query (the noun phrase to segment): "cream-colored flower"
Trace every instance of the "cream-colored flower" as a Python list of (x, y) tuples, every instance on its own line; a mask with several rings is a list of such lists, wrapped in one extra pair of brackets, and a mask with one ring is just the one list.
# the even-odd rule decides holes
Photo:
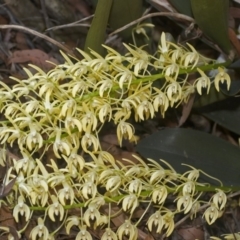
[(134, 129), (133, 125), (124, 121), (120, 121), (117, 126), (117, 135), (120, 146), (122, 146), (122, 140), (124, 139), (128, 139), (128, 140), (132, 139), (132, 138), (134, 134)]
[(71, 216), (69, 217), (68, 217), (65, 224), (66, 224), (66, 233), (69, 234), (70, 234), (70, 231), (73, 226), (79, 226), (80, 222), (80, 220), (78, 216)]
[(206, 88), (207, 90), (207, 94), (208, 94), (210, 89), (211, 83), (210, 79), (201, 69), (197, 68), (197, 69), (200, 74), (202, 76), (196, 79), (194, 84), (196, 87), (199, 94), (202, 95), (202, 88)]
[(100, 216), (101, 218), (100, 213), (98, 209), (95, 204), (90, 204), (85, 212), (84, 211), (83, 219), (87, 226), (90, 227), (91, 225), (90, 221), (93, 222), (93, 220), (96, 224), (97, 227), (99, 224), (100, 218)]
[(199, 178), (200, 174), (199, 170), (194, 168), (195, 167), (192, 167), (188, 165), (186, 165), (192, 168), (193, 169), (186, 172), (182, 175), (182, 179), (183, 178), (186, 176), (187, 179), (194, 182), (195, 181)]
[(80, 230), (77, 235), (75, 239), (76, 240), (92, 240), (92, 237), (90, 233), (88, 232), (90, 231), (85, 230), (88, 228), (85, 226), (80, 226), (80, 228), (79, 226)]
[(188, 43), (187, 42), (188, 47), (193, 51), (186, 51), (184, 55), (182, 57), (182, 62), (183, 66), (187, 68), (190, 67), (193, 69), (198, 64), (200, 56), (198, 52), (197, 52), (193, 46)]
[(115, 176), (116, 174), (117, 173), (113, 170), (115, 169), (109, 168), (105, 169), (100, 173), (99, 179), (99, 182), (105, 184), (103, 183), (107, 181), (107, 178), (108, 180), (111, 176)]
[[(105, 201), (104, 196), (100, 196), (102, 195), (95, 197), (91, 199), (87, 202), (86, 201), (86, 205), (92, 206), (93, 204), (98, 210), (101, 206), (105, 205), (106, 202)], [(89, 205), (88, 203), (89, 201)]]
[(64, 125), (69, 135), (71, 135), (71, 133), (73, 130), (74, 129), (77, 127), (78, 130), (81, 134), (82, 130), (82, 125), (79, 119), (69, 116), (67, 117), (66, 118), (64, 122)]
[(165, 174), (167, 173), (165, 169), (161, 168), (163, 169), (155, 170), (153, 171), (150, 178), (150, 184), (154, 184), (158, 183), (164, 178), (168, 175)]
[(131, 223), (130, 220), (125, 220), (125, 222), (118, 228), (117, 232), (117, 236), (118, 236), (120, 240), (123, 240), (126, 235), (129, 239), (133, 240), (137, 240), (138, 234), (138, 232), (136, 226)]
[(170, 102), (171, 107), (173, 107), (174, 103), (175, 103), (181, 99), (182, 93), (182, 89), (179, 83), (175, 81), (173, 81), (169, 84), (168, 84), (165, 91), (166, 91), (166, 94)]
[(19, 222), (19, 213), (21, 216), (25, 215), (25, 221), (27, 222), (30, 218), (31, 213), (30, 209), (27, 204), (24, 203), (25, 201), (23, 197), (21, 196), (19, 196), (18, 199), (18, 204), (16, 205), (15, 206), (13, 210), (13, 217), (15, 218), (16, 222)]
[[(130, 166), (128, 170), (126, 171), (125, 175), (126, 177), (130, 176), (134, 176), (138, 177), (142, 176), (139, 174), (142, 174), (142, 168), (138, 165), (132, 165), (134, 166)], [(144, 169), (143, 170), (144, 172)]]
[[(15, 118), (19, 112), (19, 108), (17, 104), (15, 103), (10, 103), (4, 107), (6, 108), (5, 111), (5, 115), (6, 117), (10, 117), (10, 116)], [(1, 109), (1, 111), (5, 110), (3, 109), (5, 108)]]
[(33, 240), (35, 240), (42, 237), (44, 239), (48, 239), (49, 235), (49, 233), (48, 229), (44, 224), (44, 222), (42, 218), (38, 218), (38, 225), (32, 229), (32, 231), (30, 233), (30, 238)]
[(75, 195), (74, 192), (73, 188), (67, 183), (65, 182), (63, 182), (63, 188), (58, 191), (58, 198), (60, 202), (63, 206), (66, 205), (66, 201), (69, 201), (69, 204), (72, 205), (74, 200)]
[(136, 194), (139, 196), (141, 193), (143, 185), (141, 180), (139, 179), (133, 179), (135, 180), (131, 180), (129, 184), (129, 187), (128, 188), (131, 193)]
[(120, 89), (123, 89), (126, 84), (126, 87), (128, 90), (130, 86), (133, 79), (134, 79), (134, 75), (132, 71), (131, 71), (127, 68), (123, 66), (115, 66), (115, 68), (119, 73), (115, 75), (114, 80), (114, 81), (118, 82)]
[(89, 67), (93, 69), (94, 71), (98, 72), (103, 71), (107, 72), (109, 69), (109, 65), (107, 59), (104, 59), (101, 55), (96, 52), (92, 50), (89, 52), (96, 58), (94, 59), (93, 59), (88, 63)]
[(134, 194), (130, 194), (126, 196), (123, 199), (122, 203), (122, 207), (124, 211), (128, 211), (130, 208), (130, 211), (131, 215), (138, 206), (139, 206), (139, 202), (138, 197)]
[(22, 173), (27, 173), (28, 176), (32, 170), (36, 167), (36, 163), (31, 156), (31, 155), (28, 151), (24, 150), (21, 153), (23, 158), (17, 160), (13, 159), (14, 165), (13, 163), (14, 168), (18, 174), (20, 170), (24, 172)]
[(190, 219), (191, 219), (195, 218), (201, 206), (199, 202), (200, 201), (195, 201), (192, 206), (191, 210), (190, 211)]
[(132, 35), (135, 46), (136, 44), (134, 33), (135, 32), (138, 34), (143, 34), (146, 39), (148, 40), (149, 38), (146, 32), (145, 28), (152, 28), (156, 26), (150, 23), (144, 23), (142, 24), (137, 24), (137, 25), (134, 29)]
[(43, 139), (41, 134), (35, 129), (33, 125), (29, 127), (31, 128), (31, 129), (26, 138), (26, 145), (30, 151), (35, 147), (36, 149), (40, 149), (43, 145)]
[(218, 69), (219, 73), (215, 76), (214, 80), (214, 84), (217, 91), (219, 92), (219, 82), (224, 83), (226, 81), (228, 91), (229, 90), (231, 82), (230, 76), (227, 73), (223, 68), (219, 67)]
[[(236, 233), (230, 234), (225, 234), (221, 235), (224, 236), (224, 239), (229, 240), (240, 240), (240, 232)], [(222, 240), (219, 238), (217, 239), (216, 237), (216, 240)], [(213, 239), (215, 240), (215, 238), (210, 238)]]
[(211, 206), (206, 209), (203, 215), (205, 218), (208, 224), (210, 225), (215, 222), (215, 220), (219, 217), (219, 213), (220, 213), (217, 206), (215, 204), (211, 204)]
[(41, 87), (39, 91), (39, 95), (41, 98), (44, 94), (45, 96), (45, 100), (49, 102), (49, 101), (51, 97), (52, 93), (56, 87), (54, 83), (50, 82), (45, 82)]
[(66, 161), (70, 172), (72, 172), (72, 167), (75, 167), (77, 171), (80, 171), (77, 173), (80, 173), (81, 169), (82, 171), (85, 165), (85, 161), (84, 159), (81, 155), (77, 154), (77, 150), (75, 147), (71, 152), (69, 156), (62, 155), (65, 160)]
[(101, 240), (118, 240), (117, 236), (118, 235), (109, 228), (106, 228), (104, 234), (102, 235)]
[(103, 80), (99, 82), (98, 83), (97, 85), (99, 89), (99, 96), (102, 97), (103, 97), (105, 92), (106, 92), (107, 96), (109, 95), (113, 86), (113, 80), (109, 79), (104, 79), (106, 80)]
[(120, 176), (116, 175), (117, 176), (113, 176), (109, 177), (106, 183), (106, 190), (110, 192), (113, 192), (118, 189), (121, 184), (121, 180), (122, 180)]
[(181, 185), (183, 185), (182, 187), (182, 191), (183, 195), (187, 194), (191, 194), (193, 196), (195, 192), (195, 187), (196, 183), (195, 182), (190, 180), (191, 181), (186, 181), (186, 182)]
[(91, 87), (89, 83), (84, 81), (79, 81), (75, 82), (71, 83), (73, 84), (69, 83), (68, 84), (70, 85), (69, 88), (72, 92), (72, 95), (75, 99), (75, 97), (82, 98), (83, 94), (88, 92), (89, 88)]
[(165, 75), (174, 78), (172, 79), (176, 79), (178, 75), (179, 71), (179, 65), (175, 63), (170, 63), (172, 64), (169, 64), (165, 67), (163, 71), (164, 71)]
[(113, 156), (113, 155), (106, 151), (101, 151), (103, 150), (96, 152), (97, 156), (97, 160), (99, 164), (103, 164), (107, 163), (108, 164), (110, 163), (111, 165), (115, 165), (115, 161), (116, 162)]
[(174, 46), (174, 49), (171, 49), (169, 56), (170, 56), (171, 60), (175, 63), (180, 63), (182, 57), (185, 52), (184, 49), (181, 48), (175, 44), (171, 43), (169, 44), (172, 46)]
[(61, 157), (59, 153), (59, 152), (63, 153), (65, 155), (69, 156), (72, 148), (71, 144), (65, 140), (62, 140), (61, 137), (63, 133), (64, 133), (62, 129), (58, 128), (56, 128), (55, 131), (55, 140), (53, 144), (53, 149), (54, 153), (57, 158), (61, 158)]
[(56, 186), (60, 185), (64, 182), (66, 182), (66, 175), (64, 174), (60, 171), (55, 168), (54, 171), (55, 169), (55, 174), (49, 176), (48, 180), (47, 181), (51, 188), (55, 188)]
[(59, 216), (59, 219), (61, 222), (64, 216), (64, 209), (63, 207), (59, 202), (56, 196), (54, 195), (51, 196), (52, 202), (52, 204), (48, 206), (47, 210), (48, 214), (48, 215), (53, 222), (55, 222), (55, 216)]
[(154, 188), (154, 189), (152, 193), (152, 198), (153, 202), (159, 204), (160, 206), (160, 204), (164, 203), (164, 202), (166, 199), (168, 195), (168, 193), (167, 189), (165, 185), (156, 185)]
[(216, 189), (217, 193), (214, 194), (212, 198), (212, 201), (219, 210), (223, 210), (223, 209), (225, 206), (227, 201), (227, 197), (225, 193), (220, 189)]
[(191, 209), (193, 204), (193, 200), (191, 195), (186, 193), (186, 194), (183, 195), (178, 197), (177, 204), (177, 208), (179, 212), (184, 211), (184, 214), (187, 214)]
[(131, 111), (132, 108), (137, 108), (137, 104), (136, 100), (131, 97), (130, 97), (123, 99), (123, 100), (121, 104), (121, 107), (125, 109), (123, 110), (126, 110), (126, 113)]
[(99, 120), (102, 122), (100, 123), (105, 123), (107, 120), (110, 121), (112, 117), (112, 112), (111, 105), (109, 103), (105, 103), (98, 108), (98, 112)]
[(161, 233), (164, 225), (164, 220), (160, 210), (157, 211), (149, 217), (148, 222), (147, 220), (147, 225), (150, 231), (152, 231), (152, 230), (155, 225), (156, 228), (157, 226), (156, 233)]
[(154, 108), (152, 104), (152, 103), (147, 100), (144, 100), (138, 104), (137, 109), (137, 113), (138, 117), (142, 120), (145, 120), (149, 118), (149, 117), (153, 118), (154, 116)]
[(82, 127), (85, 132), (88, 131), (92, 131), (96, 130), (97, 125), (98, 121), (97, 120), (96, 115), (93, 111), (89, 111), (84, 114), (86, 115), (83, 115), (81, 119)]
[(165, 93), (164, 93), (158, 89), (154, 88), (155, 92), (156, 90), (158, 94), (154, 97), (153, 102), (153, 106), (155, 111), (157, 112), (159, 109), (160, 106), (160, 110), (163, 117), (164, 117), (165, 113), (169, 106), (169, 101)]
[(30, 196), (33, 203), (34, 204), (36, 204), (37, 202), (41, 202), (40, 203), (43, 208), (46, 204), (48, 200), (49, 194), (49, 189), (47, 181), (42, 177), (42, 176), (35, 174), (29, 180), (28, 184), (32, 187), (32, 191), (30, 192)]
[(69, 99), (65, 101), (64, 100), (62, 107), (61, 106), (61, 111), (59, 115), (59, 117), (63, 117), (62, 116), (64, 117), (68, 115), (69, 116), (73, 116), (75, 113), (77, 109), (77, 104), (75, 100), (73, 99)]
[(83, 136), (81, 140), (81, 144), (82, 148), (85, 152), (89, 152), (88, 148), (92, 146), (93, 148), (93, 150), (91, 151), (96, 152), (98, 150), (99, 146), (99, 142), (97, 138), (92, 134), (88, 132), (86, 132)]
[(173, 231), (175, 226), (174, 221), (174, 213), (169, 210), (166, 210), (166, 212), (163, 216), (164, 224), (164, 229), (166, 229), (166, 235), (167, 237), (170, 236)]
[(27, 114), (33, 113), (33, 114), (37, 112), (39, 108), (40, 104), (41, 103), (37, 100), (35, 99), (31, 99), (33, 100), (26, 102), (27, 103), (23, 104), (23, 108), (24, 107)]
[(27, 185), (25, 177), (22, 171), (21, 170), (18, 174), (16, 181), (17, 190), (15, 191), (19, 190), (20, 193), (24, 195), (26, 195), (24, 194), (30, 195), (30, 193), (32, 189), (32, 188), (28, 183)]
[[(139, 76), (139, 74), (143, 71), (144, 76), (146, 71), (148, 67), (150, 64), (150, 59), (149, 54), (145, 51), (139, 48), (136, 48), (136, 50), (133, 49), (129, 46), (125, 44), (123, 44), (127, 49), (129, 52), (128, 54), (127, 52), (127, 59), (130, 63), (131, 64), (130, 66), (134, 68), (134, 74), (135, 76)], [(132, 57), (128, 57), (130, 55), (132, 55)]]
[(160, 54), (166, 55), (169, 51), (170, 45), (166, 40), (166, 34), (163, 32), (162, 32), (159, 46), (158, 46)]
[(87, 182), (85, 182), (82, 187), (82, 191), (81, 191), (83, 196), (84, 196), (85, 199), (94, 198), (96, 196), (97, 192), (97, 188), (96, 186), (93, 182), (89, 181)]
[[(26, 133), (17, 128), (12, 128), (10, 127), (1, 131), (1, 135), (10, 134), (12, 135), (8, 136), (7, 141), (10, 145), (12, 147), (15, 140), (17, 140), (19, 148), (22, 150), (24, 148), (23, 146), (25, 145)], [(3, 144), (3, 141), (2, 142)]]

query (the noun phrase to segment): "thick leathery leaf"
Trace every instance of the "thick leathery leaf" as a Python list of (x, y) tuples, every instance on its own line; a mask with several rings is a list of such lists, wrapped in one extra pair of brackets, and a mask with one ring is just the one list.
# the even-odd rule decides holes
[[(109, 24), (112, 29), (115, 30), (141, 17), (143, 10), (143, 0), (130, 0), (132, 1), (126, 0), (114, 0), (109, 20)], [(135, 27), (133, 26), (119, 33), (120, 36), (125, 39), (131, 37), (132, 29)]]
[(178, 11), (179, 12), (183, 14), (187, 15), (191, 17), (193, 16), (191, 8), (191, 1), (189, 0), (169, 0), (169, 1)]
[(91, 49), (95, 51), (101, 55), (104, 55), (104, 49), (101, 45), (105, 42), (106, 30), (107, 26), (111, 9), (113, 0), (98, 0), (97, 6), (95, 12), (94, 17), (89, 30), (87, 36), (85, 43), (84, 50), (89, 53)]
[[(189, 129), (173, 128), (167, 128), (155, 133), (139, 142), (137, 146), (137, 151), (146, 158), (151, 158), (158, 162), (161, 159), (166, 160), (179, 173), (187, 172), (189, 168), (180, 164), (184, 163), (190, 165), (197, 169), (200, 169), (210, 175), (221, 180), (224, 186), (240, 187), (240, 149), (226, 141), (206, 133), (199, 131)], [(207, 182), (217, 186), (221, 185), (218, 182), (201, 174), (200, 177), (201, 181)]]
[(240, 81), (239, 79), (235, 79), (233, 82), (232, 80), (229, 90), (227, 89), (227, 85), (226, 83), (220, 84), (220, 88), (221, 92), (228, 96), (236, 96), (240, 91)]
[(230, 41), (228, 35), (228, 18), (229, 4), (229, 0), (191, 0), (192, 11), (195, 19), (198, 25), (204, 33), (214, 41), (221, 48), (227, 53), (230, 51), (231, 47)]
[(237, 59), (237, 60), (228, 66), (228, 68), (236, 70), (239, 70), (240, 68), (240, 59)]
[[(213, 103), (218, 102), (227, 98), (229, 96), (227, 96), (221, 91), (218, 92), (215, 88), (210, 88), (209, 94), (204, 94), (195, 98), (195, 101), (193, 105), (193, 108), (197, 108), (205, 106)], [(220, 88), (221, 90), (221, 85)]]
[(238, 97), (231, 97), (227, 99), (219, 102), (214, 103), (210, 105), (197, 109), (197, 111), (213, 121), (227, 129), (239, 135), (240, 135), (240, 123), (239, 125), (240, 117), (240, 98)]

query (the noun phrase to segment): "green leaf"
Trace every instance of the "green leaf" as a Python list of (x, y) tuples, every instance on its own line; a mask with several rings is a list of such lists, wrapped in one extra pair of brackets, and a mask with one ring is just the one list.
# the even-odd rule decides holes
[[(130, 0), (132, 1), (126, 0), (114, 0), (109, 20), (109, 24), (111, 28), (111, 29), (115, 30), (141, 17), (143, 10), (143, 0)], [(133, 26), (119, 33), (120, 36), (124, 39), (131, 37), (132, 29), (135, 27)]]
[(196, 22), (203, 32), (205, 34), (215, 42), (221, 48), (227, 53), (229, 53), (231, 46), (228, 35), (228, 18), (229, 4), (229, 0), (191, 0), (192, 11)]
[(191, 6), (191, 1), (189, 0), (169, 0), (169, 1), (178, 11), (179, 12), (183, 14), (187, 15), (191, 17), (193, 16)]
[(89, 53), (90, 52), (89, 48), (95, 51), (101, 55), (104, 55), (104, 49), (102, 45), (105, 41), (106, 34), (106, 30), (111, 9), (113, 0), (98, 0), (97, 6), (95, 11), (93, 20), (91, 24), (91, 26), (88, 32), (84, 48), (84, 51)]
[[(151, 158), (158, 162), (161, 159), (166, 160), (169, 164), (173, 166), (178, 173), (183, 173), (191, 169), (180, 164), (184, 163), (190, 165), (197, 169), (200, 169), (213, 177), (220, 179), (225, 186), (240, 187), (240, 163), (239, 159), (240, 155), (240, 149), (226, 141), (206, 133), (189, 129), (174, 128), (176, 129), (167, 128), (155, 133), (139, 142), (137, 146), (137, 151), (146, 158)], [(200, 178), (202, 181), (211, 183), (215, 185), (219, 185), (218, 182), (202, 174), (201, 174)]]
[(219, 102), (214, 103), (210, 105), (197, 109), (197, 112), (202, 114), (213, 121), (227, 129), (239, 135), (240, 135), (240, 126), (239, 122), (240, 118), (240, 98), (231, 97), (227, 99)]

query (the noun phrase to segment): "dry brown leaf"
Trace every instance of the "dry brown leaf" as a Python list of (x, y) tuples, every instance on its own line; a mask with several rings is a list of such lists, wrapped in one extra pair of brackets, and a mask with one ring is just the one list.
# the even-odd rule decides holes
[(25, 34), (21, 32), (17, 32), (15, 38), (16, 44), (16, 48), (19, 49), (23, 50), (24, 49), (28, 49), (28, 45), (27, 41), (26, 36)]
[(13, 187), (16, 180), (16, 176), (15, 178), (11, 180), (8, 184), (0, 187), (0, 199), (4, 198), (5, 197), (9, 194), (12, 189), (12, 187)]
[(181, 239), (188, 240), (194, 240), (192, 239), (204, 240), (204, 231), (196, 227), (190, 227), (186, 228), (182, 228), (178, 230), (178, 234), (183, 238)]
[(8, 227), (9, 226), (16, 228), (16, 224), (14, 219), (12, 215), (12, 213), (7, 207), (2, 205), (0, 209), (0, 226)]
[(14, 52), (13, 53), (11, 57), (9, 57), (8, 62), (8, 64), (15, 63), (30, 63), (35, 65), (41, 68), (42, 69), (47, 71), (53, 68), (55, 66), (45, 61), (50, 61), (56, 64), (58, 64), (58, 61), (55, 59), (50, 57), (49, 55), (42, 51), (37, 49), (32, 49), (30, 50), (18, 50)]
[(229, 15), (233, 17), (234, 18), (238, 18), (239, 20), (240, 16), (240, 8), (234, 7), (230, 7), (229, 10)]
[(192, 94), (189, 99), (188, 102), (183, 105), (182, 114), (181, 118), (179, 120), (179, 127), (183, 125), (189, 116), (192, 109), (193, 103), (194, 103), (195, 95), (196, 94)]
[(101, 143), (102, 141), (109, 144), (110, 145), (120, 146), (119, 145), (118, 139), (116, 134), (107, 134), (102, 137), (101, 138)]
[(231, 42), (235, 48), (238, 54), (239, 57), (240, 55), (240, 44), (239, 40), (236, 35), (235, 31), (231, 28), (229, 28), (228, 33), (229, 37)]

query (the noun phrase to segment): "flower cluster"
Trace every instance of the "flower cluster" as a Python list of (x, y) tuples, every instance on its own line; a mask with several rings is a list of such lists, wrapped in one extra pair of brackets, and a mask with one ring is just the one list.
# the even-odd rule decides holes
[[(220, 82), (226, 81), (229, 88), (230, 79), (224, 69), (219, 67), (219, 72), (212, 82), (201, 68), (209, 60), (202, 56), (190, 45), (186, 48), (167, 42), (163, 33), (158, 51), (154, 56), (147, 53), (144, 49), (125, 45), (129, 53), (123, 56), (109, 47), (105, 46), (108, 53), (104, 58), (91, 50), (91, 56), (80, 50), (83, 60), (74, 59), (62, 53), (66, 63), (57, 66), (52, 70), (46, 73), (36, 66), (31, 65), (35, 73), (26, 68), (27, 79), (20, 80), (14, 78), (16, 84), (11, 88), (0, 81), (0, 109), (5, 119), (0, 122), (0, 142), (3, 146), (17, 144), (22, 157), (21, 159), (12, 159), (12, 166), (9, 170), (8, 177), (6, 184), (16, 177), (16, 182), (13, 188), (13, 193), (7, 197), (8, 203), (14, 205), (13, 214), (16, 222), (23, 220), (27, 223), (36, 211), (44, 211), (44, 217), (38, 217), (37, 224), (30, 234), (32, 239), (54, 239), (55, 232), (50, 233), (45, 224), (46, 219), (55, 222), (61, 222), (60, 228), (64, 223), (68, 234), (72, 228), (78, 229), (77, 240), (92, 239), (89, 229), (107, 226), (101, 239), (123, 239), (125, 235), (130, 239), (138, 239), (137, 223), (134, 214), (143, 202), (154, 203), (155, 213), (149, 217), (147, 224), (150, 232), (156, 227), (157, 233), (165, 232), (168, 237), (174, 229), (174, 215), (181, 212), (188, 213), (192, 211), (196, 214), (199, 207), (197, 187), (198, 186), (196, 172), (192, 171), (183, 176), (178, 175), (172, 168), (167, 170), (152, 160), (147, 164), (141, 158), (138, 165), (129, 162), (129, 166), (118, 165), (110, 154), (101, 150), (98, 134), (105, 122), (112, 121), (117, 125), (117, 134), (120, 144), (124, 138), (131, 140), (136, 139), (133, 125), (128, 121), (132, 115), (136, 121), (142, 121), (154, 117), (159, 110), (163, 116), (169, 107), (173, 107), (183, 102), (187, 102), (190, 96), (195, 92), (202, 94), (202, 88), (206, 88), (207, 92), (213, 82), (218, 91)], [(118, 229), (116, 233), (111, 230), (110, 221), (112, 213), (111, 206), (117, 203), (122, 208), (126, 215), (126, 219)], [(222, 210), (226, 202), (223, 193), (219, 191), (213, 198), (213, 203), (218, 212)], [(174, 195), (178, 193), (176, 208), (173, 212), (163, 205), (170, 193)], [(211, 224), (216, 218), (215, 211), (210, 209), (205, 211), (205, 218)], [(192, 85), (188, 80), (188, 74), (194, 70), (201, 75)], [(67, 209), (78, 208), (82, 209), (78, 215), (71, 215)], [(80, 150), (91, 157), (91, 161), (86, 161), (83, 155), (79, 154)], [(158, 81), (161, 87), (152, 87), (153, 81)], [(57, 159), (64, 161), (64, 167), (59, 166)], [(0, 164), (4, 166), (6, 159), (1, 159)], [(110, 207), (106, 215), (106, 206)], [(47, 167), (42, 163), (47, 160)], [(46, 160), (50, 155), (54, 157)]]
[[(164, 233), (167, 237), (173, 232), (175, 224), (174, 218), (176, 214), (186, 213), (197, 214), (201, 205), (198, 199), (201, 193), (203, 187), (208, 188), (207, 185), (198, 183), (199, 171), (194, 168), (184, 174), (180, 175), (163, 160), (161, 165), (149, 158), (147, 163), (135, 155), (137, 163), (130, 163), (126, 166), (112, 162), (110, 158), (107, 165), (90, 162), (86, 162), (83, 167), (78, 166), (78, 170), (71, 174), (72, 165), (70, 164), (63, 168), (59, 168), (53, 160), (49, 166), (53, 171), (49, 170), (37, 159), (35, 163), (34, 168), (28, 169), (28, 177), (24, 177), (24, 173), (22, 168), (18, 169), (18, 173), (16, 164), (11, 171), (12, 177), (17, 177), (16, 183), (12, 193), (7, 198), (8, 202), (14, 206), (13, 213), (16, 222), (22, 221), (27, 224), (31, 217), (35, 216), (35, 211), (44, 211), (43, 217), (38, 217), (37, 224), (31, 231), (30, 236), (33, 239), (43, 238), (44, 239), (54, 239), (54, 236), (62, 225), (65, 225), (66, 233), (69, 234), (73, 229), (78, 230), (76, 240), (88, 239), (92, 239), (89, 229), (105, 228), (101, 238), (102, 240), (111, 239), (124, 239), (124, 236), (130, 239), (138, 239), (138, 232), (137, 227), (141, 222), (136, 215), (137, 211), (145, 208), (144, 205), (148, 202), (148, 206), (141, 216), (148, 219), (147, 224), (149, 231), (155, 231), (160, 234)], [(221, 215), (226, 203), (226, 194), (218, 188), (216, 193), (212, 198), (212, 202), (210, 207), (205, 210), (204, 216), (207, 222), (211, 224)], [(124, 220), (115, 233), (110, 228), (112, 215), (116, 212), (112, 211), (112, 207), (123, 210)], [(57, 230), (50, 233), (45, 224), (46, 219), (58, 224)], [(168, 209), (166, 205), (169, 196), (177, 201), (174, 208)], [(81, 211), (75, 211), (75, 214), (68, 212), (69, 209), (79, 209), (80, 207)], [(15, 196), (19, 196), (16, 205), (12, 200)], [(193, 200), (194, 195), (199, 196)], [(147, 212), (153, 212), (152, 216)]]

